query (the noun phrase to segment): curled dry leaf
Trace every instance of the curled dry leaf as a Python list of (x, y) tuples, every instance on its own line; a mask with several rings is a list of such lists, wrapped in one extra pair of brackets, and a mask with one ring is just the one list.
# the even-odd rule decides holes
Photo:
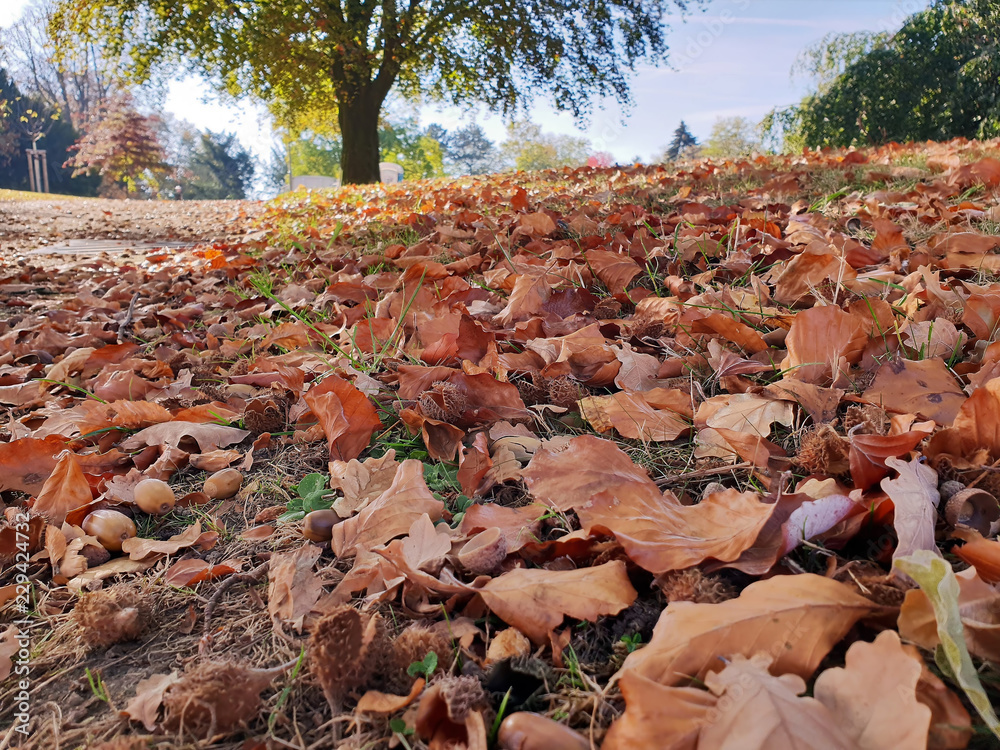
[(374, 406), (366, 395), (349, 382), (335, 375), (331, 375), (324, 380), (322, 384), (309, 390), (304, 397), (305, 401), (316, 416), (328, 440), (331, 460), (347, 461), (357, 458), (367, 446), (374, 431), (382, 426)]
[(164, 693), (181, 678), (176, 671), (169, 674), (155, 674), (140, 681), (136, 688), (136, 694), (129, 702), (123, 712), (132, 721), (139, 722), (149, 731), (155, 730), (159, 721), (159, 715)]
[(860, 489), (868, 489), (890, 472), (885, 463), (888, 458), (902, 456), (915, 447), (927, 436), (927, 432), (916, 430), (894, 435), (885, 435), (853, 434), (850, 439), (849, 459), (852, 478), (856, 487)]
[(584, 530), (589, 533), (604, 531), (613, 534), (631, 560), (652, 573), (659, 574), (691, 567), (710, 559), (731, 562), (752, 546), (774, 510), (774, 505), (761, 502), (759, 495), (752, 492), (743, 493), (730, 489), (713, 493), (696, 505), (684, 506), (669, 492), (661, 494), (654, 482), (624, 485), (615, 491), (604, 491), (594, 496), (593, 500), (577, 509)]
[(228, 563), (212, 564), (200, 559), (179, 560), (166, 571), (164, 579), (168, 585), (182, 587), (192, 586), (204, 581), (216, 579), (236, 572), (237, 568)]
[(720, 657), (730, 658), (737, 653), (747, 657), (762, 651), (775, 659), (772, 669), (779, 674), (789, 672), (805, 678), (810, 677), (822, 659), (859, 619), (883, 609), (837, 581), (811, 574), (775, 576), (753, 583), (741, 592), (738, 598), (715, 604), (670, 603), (660, 616), (649, 645), (629, 655), (618, 675), (633, 671), (664, 685), (678, 685), (692, 677), (704, 680), (706, 674), (724, 667)]
[(380, 458), (368, 458), (363, 461), (352, 459), (346, 462), (336, 460), (329, 462), (330, 486), (333, 490), (340, 489), (343, 493), (343, 497), (336, 499), (332, 506), (341, 518), (346, 518), (358, 512), (384, 492), (393, 482), (399, 464), (395, 459), (395, 449), (390, 449)]
[(603, 750), (632, 750), (636, 748), (660, 748), (664, 750), (696, 750), (701, 729), (710, 722), (716, 711), (717, 697), (708, 691), (687, 687), (664, 686), (637, 673), (629, 671), (623, 674), (618, 683), (626, 703), (625, 713), (612, 724), (602, 746)]
[(408, 459), (398, 466), (392, 484), (358, 514), (335, 526), (330, 547), (338, 557), (354, 555), (359, 548), (371, 548), (407, 533), (414, 522), (426, 513), (432, 521), (441, 519), (444, 507), (443, 503), (432, 495), (426, 485), (423, 475), (423, 464), (418, 460)]
[(627, 576), (624, 563), (615, 561), (584, 569), (559, 571), (519, 568), (494, 578), (479, 590), (480, 595), (493, 612), (505, 622), (517, 628), (538, 644), (546, 643), (552, 630), (560, 625), (565, 615), (578, 619), (594, 621), (601, 615), (613, 615), (632, 604), (637, 595)]
[(90, 486), (71, 452), (67, 450), (60, 455), (52, 472), (45, 481), (32, 507), (34, 511), (45, 518), (49, 523), (57, 526), (61, 525), (71, 511), (89, 504), (94, 499)]
[(923, 549), (939, 554), (935, 539), (935, 526), (937, 519), (937, 507), (940, 501), (936, 472), (917, 458), (908, 462), (888, 456), (885, 460), (886, 466), (898, 472), (899, 477), (895, 479), (882, 479), (881, 486), (893, 503), (894, 511), (893, 525), (896, 531), (898, 542), (893, 554), (893, 560), (907, 556), (918, 550)]
[(159, 556), (176, 554), (179, 550), (194, 546), (202, 535), (200, 520), (180, 532), (166, 540), (159, 540), (136, 537), (125, 540), (122, 544), (122, 551), (133, 560), (143, 560), (155, 555)]

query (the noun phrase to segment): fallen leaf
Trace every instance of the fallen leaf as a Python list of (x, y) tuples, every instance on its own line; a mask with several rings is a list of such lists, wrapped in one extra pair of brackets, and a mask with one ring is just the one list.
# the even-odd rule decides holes
[(805, 679), (811, 676), (820, 662), (858, 620), (882, 609), (839, 582), (812, 574), (774, 576), (751, 584), (737, 598), (714, 604), (671, 602), (660, 616), (649, 645), (629, 655), (618, 674), (634, 671), (663, 685), (677, 685), (691, 678), (704, 679), (706, 674), (724, 668), (720, 657), (731, 658), (738, 653), (747, 657), (763, 652), (775, 660), (771, 668), (778, 674), (793, 673)]
[(14, 655), (17, 654), (21, 647), (21, 643), (18, 639), (20, 632), (18, 628), (14, 625), (8, 625), (6, 629), (0, 635), (0, 682), (5, 682), (12, 672)]
[(414, 683), (408, 695), (402, 696), (371, 690), (366, 691), (358, 700), (355, 709), (359, 713), (393, 714), (410, 705), (422, 693), (427, 681), (423, 678), (418, 678)]
[(738, 737), (741, 750), (761, 750), (821, 747), (825, 750), (852, 750), (856, 747), (844, 731), (840, 719), (814, 698), (800, 696), (806, 689), (806, 682), (797, 674), (782, 674), (776, 677), (767, 671), (773, 658), (762, 653), (750, 658), (740, 655), (734, 656), (721, 672), (707, 674), (705, 683), (726, 709), (715, 712), (714, 720), (701, 730), (698, 745), (699, 750), (713, 750), (733, 747), (732, 740)]
[(710, 559), (728, 562), (735, 560), (752, 545), (772, 514), (775, 506), (762, 502), (757, 494), (729, 489), (711, 494), (696, 505), (684, 506), (670, 493), (661, 494), (655, 484), (649, 480), (648, 484), (631, 484), (597, 494), (590, 502), (576, 509), (582, 526), (587, 533), (606, 532), (613, 535), (633, 562), (656, 575), (692, 567)]
[(954, 421), (966, 398), (962, 388), (941, 359), (925, 359), (920, 361), (898, 360), (885, 363), (880, 367), (872, 384), (865, 392), (863, 398), (867, 402), (898, 413), (912, 413), (941, 425), (950, 425)]
[(305, 394), (304, 399), (319, 421), (328, 440), (331, 460), (347, 461), (357, 458), (369, 444), (372, 433), (382, 425), (374, 406), (366, 395), (349, 382), (335, 375), (330, 375), (318, 386), (311, 389)]
[(426, 513), (432, 521), (441, 518), (445, 505), (432, 495), (424, 481), (422, 461), (409, 459), (398, 465), (393, 482), (381, 495), (366, 506), (360, 513), (334, 526), (331, 548), (337, 557), (352, 556), (360, 548), (371, 548), (408, 532), (414, 522)]
[(858, 321), (849, 314), (834, 306), (823, 306), (801, 311), (795, 317), (785, 342), (788, 352), (780, 367), (787, 372), (786, 378), (802, 380), (819, 385), (828, 385), (832, 380), (835, 384), (843, 379), (850, 364), (857, 362), (863, 351), (867, 339)]
[(590, 396), (579, 401), (580, 414), (599, 432), (608, 432), (614, 429), (624, 437), (661, 442), (671, 441), (690, 430), (692, 417), (691, 396), (678, 389), (655, 388), (647, 391), (634, 393), (619, 393), (608, 396)]
[(892, 501), (894, 508), (893, 524), (898, 542), (893, 554), (893, 560), (905, 557), (920, 549), (939, 554), (935, 538), (935, 527), (937, 519), (937, 507), (940, 501), (937, 472), (916, 458), (908, 462), (888, 456), (885, 460), (886, 466), (898, 472), (899, 477), (895, 479), (884, 478), (880, 485)]
[(717, 712), (717, 699), (711, 692), (687, 687), (674, 687), (661, 685), (635, 672), (625, 672), (618, 682), (626, 707), (624, 714), (612, 724), (602, 746), (602, 750), (634, 750), (638, 748), (657, 748), (661, 750), (696, 750), (701, 729), (709, 723)]
[(51, 525), (60, 526), (71, 511), (89, 504), (94, 499), (89, 484), (70, 451), (65, 451), (60, 455), (52, 472), (45, 481), (32, 507), (34, 512), (44, 517)]
[(281, 623), (288, 623), (300, 631), (303, 619), (309, 614), (323, 592), (322, 582), (313, 570), (313, 566), (323, 551), (320, 547), (308, 543), (292, 551), (272, 554), (268, 574), (268, 612), (276, 626)]
[(363, 461), (352, 459), (348, 461), (331, 461), (329, 465), (330, 475), (330, 486), (332, 490), (340, 489), (344, 496), (335, 500), (332, 507), (341, 518), (346, 518), (362, 510), (366, 505), (384, 492), (392, 483), (399, 465), (395, 458), (395, 449), (390, 449), (380, 458), (368, 458)]
[(159, 714), (165, 692), (180, 680), (179, 674), (175, 671), (168, 674), (155, 674), (147, 678), (140, 680), (136, 688), (136, 695), (131, 699), (122, 713), (132, 721), (139, 722), (149, 731), (154, 731), (157, 727), (159, 719)]
[(164, 580), (168, 585), (180, 587), (189, 587), (201, 582), (218, 578), (234, 573), (237, 569), (226, 563), (212, 564), (200, 559), (188, 559), (176, 562), (165, 573)]
[(902, 750), (919, 750), (926, 747), (932, 711), (917, 700), (916, 690), (921, 674), (921, 664), (906, 654), (895, 631), (883, 631), (872, 643), (856, 642), (847, 650), (845, 668), (828, 668), (814, 681), (813, 696), (837, 718), (839, 726), (858, 750), (881, 750), (886, 747)]
[(517, 628), (537, 644), (547, 643), (550, 632), (561, 624), (564, 616), (593, 622), (601, 615), (613, 615), (632, 604), (637, 595), (628, 578), (623, 561), (615, 561), (583, 569), (559, 571), (520, 568), (509, 571), (491, 580), (479, 590), (479, 594), (494, 614), (509, 625)]
[(927, 432), (915, 430), (899, 434), (887, 435), (854, 434), (850, 436), (849, 459), (852, 479), (856, 488), (866, 490), (890, 473), (886, 461), (891, 458), (902, 456), (914, 448), (927, 436)]
[(187, 527), (181, 532), (165, 540), (159, 540), (136, 537), (125, 540), (122, 544), (122, 552), (129, 555), (132, 560), (144, 560), (153, 555), (160, 556), (174, 554), (180, 550), (193, 546), (198, 541), (202, 534), (200, 521), (196, 520), (193, 525)]
[(193, 440), (198, 446), (199, 452), (205, 453), (240, 442), (250, 435), (249, 431), (221, 425), (204, 423), (173, 421), (155, 425), (136, 432), (120, 444), (124, 450), (135, 450), (147, 445), (165, 445), (177, 448), (186, 439)]

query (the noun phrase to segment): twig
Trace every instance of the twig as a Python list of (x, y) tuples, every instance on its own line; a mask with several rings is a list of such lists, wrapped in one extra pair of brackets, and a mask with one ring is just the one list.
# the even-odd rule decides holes
[(984, 469), (972, 482), (967, 485), (967, 488), (971, 489), (976, 487), (981, 480), (992, 470), (994, 470), (1000, 467), (1000, 458), (988, 467), (984, 467)]
[(134, 311), (138, 299), (141, 295), (141, 291), (136, 291), (133, 296), (124, 319), (119, 326), (117, 338), (118, 343), (123, 343), (127, 333), (131, 338), (131, 330)]
[(706, 469), (657, 479), (655, 483), (659, 486), (678, 483), (685, 481), (724, 474), (733, 471), (752, 468), (755, 465), (751, 462), (744, 462), (728, 466)]
[(210, 598), (205, 608), (204, 617), (202, 643), (202, 649), (207, 651), (211, 644), (210, 625), (214, 612), (226, 591), (237, 583), (252, 583), (260, 579), (268, 569), (270, 560), (265, 562), (244, 574), (234, 575), (224, 580)]

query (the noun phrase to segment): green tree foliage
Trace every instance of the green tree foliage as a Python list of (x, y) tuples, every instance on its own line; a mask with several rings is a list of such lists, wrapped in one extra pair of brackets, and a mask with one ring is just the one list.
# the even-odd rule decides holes
[(234, 134), (206, 132), (198, 134), (196, 143), (190, 152), (190, 157), (186, 164), (178, 165), (184, 197), (192, 199), (245, 199), (252, 188), (255, 166), (253, 155), (240, 143)]
[[(669, 6), (683, 9), (702, 0), (593, 0), (584, 4), (573, 0), (410, 0), (403, 4), (392, 0), (189, 0), (61, 0), (55, 23), (70, 26), (85, 39), (98, 40), (113, 55), (128, 53), (134, 75), (141, 80), (151, 75), (159, 63), (183, 63), (208, 75), (217, 85), (235, 95), (251, 94), (270, 104), (281, 124), (294, 130), (300, 114), (337, 120), (343, 144), (341, 164), (344, 182), (377, 182), (379, 154), (378, 116), (388, 93), (395, 88), (407, 96), (426, 95), (455, 103), (479, 101), (510, 115), (537, 94), (548, 93), (556, 106), (579, 117), (588, 114), (593, 93), (629, 100), (628, 75), (638, 61), (663, 62), (668, 54), (666, 17)], [(80, 43), (67, 38), (66, 46)]]
[(475, 175), (497, 171), (499, 155), (496, 145), (488, 139), (482, 128), (477, 123), (470, 123), (449, 134), (445, 143), (446, 149), (446, 162), (453, 173)]
[(73, 148), (76, 152), (66, 163), (73, 168), (73, 176), (84, 174), (98, 175), (102, 178), (99, 194), (109, 197), (126, 196), (151, 196), (158, 190), (160, 180), (167, 172), (163, 148), (156, 134), (153, 119), (140, 114), (126, 95), (114, 99), (93, 116), (84, 135)]
[(673, 137), (663, 156), (663, 161), (673, 161), (678, 159), (698, 146), (698, 141), (690, 132), (685, 122), (682, 120), (674, 132)]
[(817, 93), (803, 101), (799, 114), (803, 139), (809, 146), (844, 146), (898, 141), (945, 140), (954, 137), (982, 138), (1000, 135), (1000, 41), (996, 32), (1000, 25), (1000, 4), (993, 0), (937, 0), (926, 10), (912, 15), (892, 37), (872, 37), (866, 40), (830, 38), (807, 58), (820, 77)]
[(500, 156), (502, 162), (518, 170), (537, 170), (567, 167), (577, 167), (585, 165), (591, 149), (588, 139), (564, 135), (543, 132), (540, 126), (527, 120), (518, 120), (508, 124), (506, 141), (500, 146)]
[(714, 124), (710, 135), (701, 152), (706, 156), (718, 159), (733, 159), (749, 157), (753, 152), (761, 148), (761, 140), (758, 134), (756, 125), (748, 119), (743, 117), (717, 118)]
[(4, 68), (0, 68), (0, 188), (28, 190), (30, 186), (25, 150), (34, 147), (45, 149), (50, 191), (54, 193), (78, 195), (95, 195), (100, 178), (74, 175), (71, 170), (62, 166), (79, 135), (73, 126), (43, 101), (23, 94)]

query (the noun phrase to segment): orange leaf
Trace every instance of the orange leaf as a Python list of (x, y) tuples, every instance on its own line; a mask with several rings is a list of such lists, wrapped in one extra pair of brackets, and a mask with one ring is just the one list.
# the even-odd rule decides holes
[(626, 712), (610, 727), (601, 750), (635, 750), (639, 748), (657, 748), (661, 750), (696, 750), (700, 729), (709, 722), (716, 709), (717, 698), (708, 691), (693, 688), (663, 686), (631, 670), (623, 674), (618, 684), (626, 704)]
[(824, 385), (840, 380), (851, 363), (858, 362), (867, 342), (867, 338), (858, 319), (834, 306), (823, 306), (801, 311), (795, 317), (786, 339), (788, 353), (781, 365), (782, 370), (789, 371), (786, 377)]
[(855, 487), (866, 490), (889, 474), (889, 470), (886, 466), (886, 458), (899, 457), (911, 450), (927, 436), (926, 432), (912, 431), (895, 435), (880, 435), (858, 434), (851, 436), (849, 455), (851, 474)]
[(864, 393), (864, 400), (893, 412), (914, 414), (942, 425), (951, 425), (966, 399), (964, 392), (943, 361), (939, 359), (925, 359), (920, 361), (900, 360), (888, 362), (880, 367), (872, 384)]
[(210, 580), (228, 575), (236, 572), (236, 568), (224, 563), (214, 565), (200, 559), (179, 560), (167, 570), (164, 580), (169, 585), (181, 587), (192, 586), (203, 581)]
[(304, 400), (316, 416), (328, 440), (331, 460), (347, 461), (358, 457), (370, 442), (371, 436), (381, 425), (375, 408), (367, 397), (351, 383), (335, 375), (330, 375), (319, 385), (305, 394)]
[(89, 484), (71, 452), (67, 450), (61, 454), (51, 474), (45, 481), (33, 505), (34, 512), (40, 514), (57, 527), (61, 525), (71, 511), (89, 504), (94, 499)]
[(661, 442), (673, 440), (690, 430), (692, 415), (691, 396), (678, 389), (655, 388), (647, 391), (632, 393), (619, 393), (608, 396), (595, 396), (582, 399), (579, 403), (581, 415), (599, 432), (608, 432), (614, 429), (624, 437)]
[(605, 531), (613, 534), (631, 560), (655, 575), (691, 567), (710, 559), (728, 562), (735, 560), (753, 544), (774, 510), (774, 505), (761, 502), (758, 493), (748, 492), (742, 493), (732, 489), (713, 493), (696, 505), (684, 506), (670, 493), (662, 494), (651, 480), (646, 485), (632, 484), (598, 494), (589, 503), (578, 508), (577, 513), (585, 532)]

